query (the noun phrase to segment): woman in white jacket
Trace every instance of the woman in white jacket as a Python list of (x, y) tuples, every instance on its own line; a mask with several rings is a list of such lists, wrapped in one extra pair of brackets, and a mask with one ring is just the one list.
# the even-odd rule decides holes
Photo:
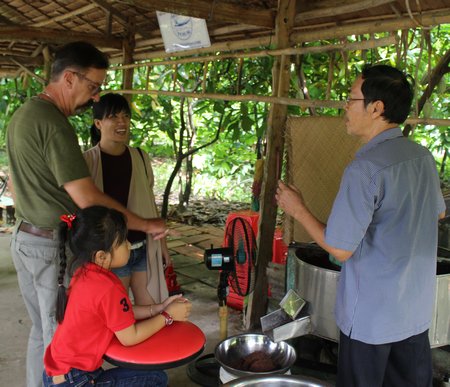
[[(94, 123), (91, 129), (91, 135), (93, 147), (83, 154), (95, 183), (99, 189), (116, 199), (129, 209), (145, 218), (159, 217), (153, 191), (154, 178), (149, 156), (140, 149), (128, 146), (130, 131), (131, 110), (126, 99), (118, 94), (109, 93), (104, 95), (93, 105)], [(165, 239), (158, 241), (153, 240), (152, 236), (135, 230), (129, 230), (128, 238), (132, 246), (127, 266), (113, 270), (120, 278), (126, 289), (131, 288), (135, 303), (141, 305), (152, 305), (154, 314), (158, 313), (160, 306), (156, 305), (167, 299), (168, 295), (168, 289), (165, 281), (163, 259), (167, 265), (170, 261)]]

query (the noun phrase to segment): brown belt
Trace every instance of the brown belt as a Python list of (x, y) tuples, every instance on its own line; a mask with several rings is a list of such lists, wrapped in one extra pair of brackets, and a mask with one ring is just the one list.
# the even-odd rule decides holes
[(53, 230), (47, 230), (36, 227), (31, 224), (24, 222), (22, 222), (19, 227), (19, 230), (33, 235), (49, 239), (53, 239)]

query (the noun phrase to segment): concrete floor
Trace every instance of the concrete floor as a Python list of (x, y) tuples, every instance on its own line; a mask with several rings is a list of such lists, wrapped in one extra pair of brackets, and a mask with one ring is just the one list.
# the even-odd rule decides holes
[[(220, 341), (217, 294), (218, 272), (208, 270), (203, 263), (204, 249), (213, 246), (220, 247), (223, 237), (223, 230), (212, 226), (200, 227), (173, 224), (172, 227), (178, 230), (180, 236), (171, 238), (168, 244), (174, 264), (177, 282), (184, 293), (193, 303), (191, 321), (201, 328), (207, 338), (206, 347), (201, 356), (213, 354), (215, 347)], [(25, 385), (25, 358), (27, 339), (30, 327), (30, 322), (22, 300), (9, 250), (10, 233), (0, 233), (0, 298), (1, 302), (0, 325), (0, 386), (12, 385), (21, 387)], [(337, 347), (329, 341), (327, 351), (320, 347), (320, 340), (314, 337), (308, 341), (307, 337), (288, 341), (297, 350), (297, 357), (302, 359), (291, 370), (293, 374), (299, 374), (311, 376), (333, 383), (335, 377), (333, 367), (325, 365), (331, 359), (335, 354)], [(450, 386), (439, 383), (450, 371), (450, 346), (432, 349), (435, 379), (435, 386)], [(169, 376), (169, 386), (174, 387), (181, 386), (186, 387), (202, 385), (193, 381), (188, 374), (188, 366), (191, 374), (195, 369), (192, 364), (166, 370)], [(229, 308), (228, 325), (228, 336), (244, 332), (241, 313)], [(319, 370), (314, 370), (302, 366), (310, 364), (317, 366), (319, 362)]]

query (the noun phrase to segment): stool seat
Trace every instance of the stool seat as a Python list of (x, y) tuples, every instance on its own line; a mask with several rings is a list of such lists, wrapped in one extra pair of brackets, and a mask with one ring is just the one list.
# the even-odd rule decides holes
[(194, 324), (190, 322), (181, 322), (175, 321), (172, 325), (165, 327), (141, 343), (131, 346), (123, 346), (114, 335), (113, 338), (104, 356), (105, 360), (114, 365), (134, 369), (167, 369), (183, 365), (190, 362), (203, 352), (206, 340), (204, 333)]

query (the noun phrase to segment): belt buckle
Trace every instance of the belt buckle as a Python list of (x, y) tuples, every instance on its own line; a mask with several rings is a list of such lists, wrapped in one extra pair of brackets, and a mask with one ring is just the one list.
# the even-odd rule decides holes
[(130, 250), (134, 250), (139, 248), (143, 246), (144, 246), (145, 242), (146, 241), (139, 241), (141, 242), (136, 242), (132, 244), (131, 245), (131, 246)]

